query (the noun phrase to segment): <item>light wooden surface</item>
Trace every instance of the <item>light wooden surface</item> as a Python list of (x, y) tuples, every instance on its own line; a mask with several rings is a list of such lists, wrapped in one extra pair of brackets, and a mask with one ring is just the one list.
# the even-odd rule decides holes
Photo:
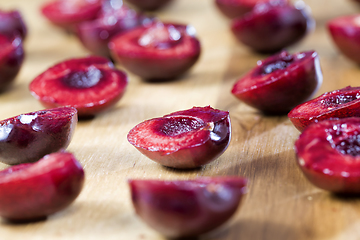
[[(256, 61), (266, 56), (253, 53), (235, 41), (229, 30), (229, 22), (215, 8), (212, 0), (175, 0), (173, 4), (157, 13), (160, 19), (190, 23), (195, 26), (202, 44), (202, 56), (194, 68), (180, 80), (164, 83), (145, 83), (131, 74), (127, 92), (115, 108), (88, 121), (79, 122), (73, 139), (68, 150), (74, 153), (84, 167), (86, 174), (85, 186), (79, 198), (67, 209), (49, 217), (46, 221), (15, 225), (0, 221), (0, 239), (21, 240), (73, 239), (159, 240), (164, 238), (148, 227), (134, 214), (126, 181), (130, 178), (185, 179), (201, 176), (224, 175), (241, 175), (250, 179), (249, 190), (240, 210), (226, 226), (200, 239), (242, 240), (323, 239), (360, 239), (360, 198), (340, 198), (312, 186), (303, 176), (296, 165), (293, 144), (299, 133), (286, 117), (266, 117), (235, 99), (230, 93), (234, 81), (254, 66)], [(231, 112), (233, 136), (228, 150), (219, 158), (199, 170), (189, 171), (177, 171), (163, 167), (149, 160), (127, 142), (126, 135), (131, 128), (143, 120), (163, 115), (178, 110), (208, 105)], [(20, 9), (27, 23), (29, 34), (25, 44), (26, 59), (13, 87), (0, 95), (0, 120), (43, 108), (29, 93), (28, 86), (32, 79), (52, 65), (60, 61), (89, 54), (75, 38), (50, 25), (40, 14), (39, 7), (45, 0), (0, 0), (0, 9)], [(317, 23), (316, 30), (300, 43), (290, 48), (290, 52), (315, 49), (319, 53), (324, 76), (324, 83), (317, 94), (351, 85), (360, 86), (360, 68), (346, 59), (335, 49), (325, 27), (326, 21), (336, 16), (354, 13), (360, 9), (348, 0), (307, 0)], [(3, 163), (0, 168), (7, 167)]]

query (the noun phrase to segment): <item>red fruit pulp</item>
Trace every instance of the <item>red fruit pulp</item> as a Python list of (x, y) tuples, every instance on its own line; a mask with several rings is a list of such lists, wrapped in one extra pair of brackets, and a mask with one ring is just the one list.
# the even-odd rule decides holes
[(30, 90), (33, 96), (41, 102), (46, 107), (71, 106), (76, 108), (80, 117), (92, 116), (113, 106), (120, 100), (124, 93), (128, 82), (126, 74), (119, 70), (115, 69), (114, 65), (106, 58), (93, 56), (82, 58), (72, 59), (59, 63), (45, 71), (33, 80), (30, 85)]
[(336, 120), (325, 120), (311, 125), (304, 130), (295, 144), (295, 149), (299, 166), (309, 180), (317, 187), (330, 191), (338, 193), (360, 193), (360, 118), (344, 118)]
[(286, 113), (299, 104), (311, 98), (322, 83), (322, 74), (320, 66), (318, 54), (313, 51), (302, 52), (290, 54), (284, 50), (280, 53), (269, 57), (264, 60), (258, 61), (257, 66), (234, 84), (232, 92), (236, 97), (245, 103), (268, 114), (282, 114)]
[(208, 163), (222, 154), (226, 149), (230, 141), (231, 135), (231, 129), (229, 113), (208, 107), (195, 107), (191, 109), (172, 113), (161, 118), (155, 118), (143, 122), (131, 129), (128, 135), (128, 141), (138, 149), (142, 153), (151, 159), (165, 166), (177, 168), (196, 168)]
[(0, 216), (11, 221), (28, 221), (42, 218), (59, 211), (63, 209), (72, 203), (80, 193), (84, 182), (84, 172), (80, 164), (71, 153), (60, 152), (47, 155), (35, 163), (24, 164), (11, 167), (0, 172)]
[(178, 181), (146, 180), (130, 180), (129, 182), (133, 204), (137, 213), (147, 224), (167, 237), (183, 237), (200, 235), (218, 227), (228, 220), (236, 211), (246, 191), (247, 180), (240, 177), (203, 177), (192, 180)]
[(7, 164), (17, 164), (37, 161), (42, 157), (53, 152), (59, 151), (61, 149), (66, 149), (70, 142), (75, 128), (77, 124), (77, 109), (70, 107), (62, 107), (53, 109), (38, 111), (20, 115), (0, 121), (0, 161)]
[(195, 36), (195, 30), (193, 27), (179, 24), (174, 24), (157, 22), (149, 27), (140, 27), (123, 34), (118, 35), (110, 41), (109, 46), (113, 58), (128, 70), (133, 73), (147, 80), (166, 79), (172, 79), (184, 73), (192, 67), (198, 59), (200, 55), (200, 43)]
[(330, 92), (327, 92), (318, 97), (314, 99), (299, 105), (289, 112), (288, 116), (293, 124), (299, 131), (303, 131), (307, 126), (315, 122), (318, 122), (326, 119), (335, 118), (360, 117), (360, 87), (352, 87), (348, 86), (348, 87)]
[(20, 12), (16, 10), (8, 11), (4, 11), (0, 10), (0, 33), (9, 37), (12, 38), (19, 36), (23, 39), (25, 39), (27, 34), (27, 28)]

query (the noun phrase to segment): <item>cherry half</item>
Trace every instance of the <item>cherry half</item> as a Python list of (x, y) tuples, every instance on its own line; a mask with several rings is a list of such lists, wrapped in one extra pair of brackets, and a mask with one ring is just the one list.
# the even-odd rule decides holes
[(360, 117), (360, 87), (352, 87), (348, 86), (348, 87), (330, 92), (327, 92), (318, 97), (314, 99), (299, 105), (289, 112), (288, 116), (290, 120), (293, 124), (299, 131), (303, 131), (306, 127), (312, 123), (321, 121), (326, 119), (335, 118)]
[(58, 151), (61, 149), (66, 149), (70, 142), (75, 128), (77, 124), (77, 109), (70, 107), (60, 107), (62, 108), (57, 108), (39, 111), (23, 114), (7, 119), (0, 121), (0, 161), (7, 164), (16, 164), (32, 162), (36, 161), (47, 154)]
[(0, 171), (0, 216), (7, 220), (14, 222), (32, 221), (42, 219), (49, 215), (64, 209), (74, 201), (80, 193), (82, 189), (84, 181), (84, 171), (80, 164), (71, 153), (61, 152), (48, 154), (35, 163), (30, 163), (13, 166), (4, 170)]
[(264, 60), (257, 62), (257, 66), (234, 84), (232, 92), (238, 99), (251, 106), (258, 109), (267, 114), (282, 114), (287, 113), (293, 108), (299, 104), (311, 98), (322, 83), (322, 72), (320, 66), (318, 54), (314, 51), (302, 52), (291, 54), (283, 50), (281, 53), (269, 57)]
[(107, 58), (94, 56), (72, 59), (61, 62), (50, 68), (35, 78), (30, 85), (30, 90), (33, 96), (41, 102), (46, 107), (51, 108), (61, 106), (74, 106), (78, 111), (79, 117), (84, 117), (93, 116), (115, 105), (124, 94), (128, 81), (125, 73), (116, 69), (111, 61)]
[(358, 15), (344, 16), (338, 17), (333, 19), (328, 22), (328, 29), (333, 41), (339, 50), (348, 58), (358, 64), (360, 64), (360, 14), (356, 14)]
[(23, 39), (25, 39), (27, 35), (27, 28), (22, 16), (20, 12), (16, 10), (6, 11), (0, 10), (0, 34), (5, 35), (11, 38), (13, 38), (19, 36)]
[(295, 148), (298, 164), (300, 168), (309, 181), (318, 187), (336, 193), (360, 193), (360, 117), (325, 120), (311, 125), (306, 128), (295, 143)]
[(137, 213), (148, 225), (167, 237), (183, 237), (196, 236), (210, 231), (218, 227), (227, 221), (236, 211), (246, 191), (247, 180), (240, 177), (203, 177), (192, 180), (163, 181), (161, 180), (130, 180), (129, 182), (133, 204)]
[(142, 153), (154, 161), (166, 166), (176, 168), (195, 168), (206, 164), (212, 161), (221, 155), (227, 148), (231, 138), (231, 128), (229, 112), (215, 109), (208, 107), (193, 107), (192, 109), (175, 112), (159, 118), (150, 119), (139, 124), (129, 131), (127, 138), (129, 142), (137, 148)]
[(133, 5), (137, 8), (143, 11), (154, 11), (159, 9), (167, 5), (168, 4), (174, 0), (145, 0), (147, 1), (141, 0), (127, 0), (125, 1)]
[(20, 36), (15, 37), (15, 38), (0, 34), (0, 47), (1, 45), (0, 52), (0, 92), (4, 91), (11, 85), (18, 74), (22, 66), (25, 55), (24, 51), (23, 46), (22, 40)]
[(189, 25), (176, 24), (157, 22), (150, 26), (137, 28), (126, 33), (118, 35), (110, 41), (109, 46), (113, 58), (121, 64), (127, 70), (147, 80), (164, 80), (176, 78), (184, 73), (192, 67), (197, 61), (200, 55), (200, 42), (195, 36), (195, 29)]
[(236, 18), (231, 22), (231, 29), (237, 39), (242, 43), (255, 51), (265, 53), (272, 53), (277, 52), (301, 40), (306, 35), (309, 30), (313, 28), (314, 22), (306, 10), (306, 6), (302, 3), (295, 6), (281, 2), (273, 1), (270, 2), (256, 5), (252, 11), (242, 17)]

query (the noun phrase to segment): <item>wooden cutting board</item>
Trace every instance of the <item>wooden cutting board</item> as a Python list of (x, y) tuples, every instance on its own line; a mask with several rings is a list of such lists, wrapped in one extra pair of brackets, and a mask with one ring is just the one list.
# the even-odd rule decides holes
[[(0, 221), (0, 239), (23, 240), (74, 239), (159, 240), (164, 238), (137, 218), (132, 207), (127, 182), (128, 178), (177, 179), (186, 179), (204, 176), (240, 175), (250, 179), (249, 191), (239, 211), (227, 225), (200, 239), (241, 240), (324, 239), (360, 239), (360, 198), (340, 198), (313, 186), (306, 180), (296, 165), (293, 145), (299, 133), (292, 125), (286, 116), (268, 117), (245, 105), (231, 95), (230, 91), (234, 81), (252, 68), (258, 60), (267, 57), (252, 52), (235, 41), (229, 29), (229, 22), (216, 10), (213, 0), (174, 0), (174, 3), (156, 14), (161, 20), (191, 23), (197, 30), (202, 46), (202, 57), (190, 72), (177, 81), (161, 83), (146, 83), (129, 73), (130, 82), (127, 91), (115, 108), (88, 121), (79, 122), (68, 150), (74, 153), (85, 169), (86, 175), (85, 187), (76, 201), (67, 209), (51, 216), (46, 221), (24, 224), (11, 224)], [(233, 135), (229, 148), (220, 158), (200, 169), (189, 171), (177, 171), (163, 167), (142, 155), (127, 142), (126, 136), (129, 130), (141, 121), (179, 110), (206, 105), (230, 111)], [(55, 63), (69, 58), (85, 56), (89, 54), (74, 37), (51, 25), (40, 14), (40, 6), (46, 0), (0, 0), (0, 9), (20, 9), (27, 23), (29, 34), (25, 44), (26, 59), (13, 87), (0, 95), (0, 120), (43, 108), (29, 93), (28, 86), (32, 79)], [(337, 16), (354, 13), (360, 10), (349, 0), (307, 0), (317, 24), (316, 29), (299, 44), (290, 48), (289, 52), (315, 50), (319, 53), (324, 77), (324, 82), (317, 95), (349, 85), (360, 86), (360, 68), (342, 56), (333, 45), (326, 28), (326, 21)], [(8, 167), (2, 163), (1, 168)]]

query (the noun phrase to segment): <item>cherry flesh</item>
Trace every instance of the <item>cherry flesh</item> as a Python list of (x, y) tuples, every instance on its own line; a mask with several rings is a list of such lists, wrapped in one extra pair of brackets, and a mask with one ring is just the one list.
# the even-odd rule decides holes
[(302, 132), (307, 126), (313, 123), (332, 118), (360, 117), (360, 87), (352, 87), (348, 86), (348, 87), (330, 92), (327, 92), (316, 98), (304, 103), (299, 105), (293, 109), (289, 112), (288, 116), (290, 120), (297, 129)]
[(267, 114), (282, 114), (287, 113), (293, 108), (299, 104), (311, 98), (322, 83), (322, 72), (320, 67), (318, 53), (311, 51), (290, 54), (284, 50), (280, 53), (269, 57), (264, 60), (258, 61), (257, 66), (243, 77), (237, 81), (233, 87), (232, 92), (238, 99), (251, 106), (258, 109)]
[(229, 113), (225, 111), (218, 110), (208, 107), (193, 107), (192, 109), (175, 112), (160, 118), (156, 118), (145, 121), (139, 124), (129, 131), (127, 138), (129, 142), (134, 146), (142, 153), (154, 161), (166, 166), (176, 168), (195, 168), (206, 164), (212, 161), (221, 155), (227, 148), (231, 138), (231, 127)]
[(299, 166), (309, 181), (318, 187), (336, 193), (360, 193), (360, 118), (355, 117), (347, 118), (325, 120), (311, 125), (306, 128), (295, 143), (295, 149)]
[(127, 0), (125, 1), (133, 5), (137, 8), (144, 11), (154, 11), (159, 9), (165, 6), (174, 0), (146, 0), (148, 1), (140, 0)]
[(173, 79), (183, 74), (191, 68), (197, 61), (200, 55), (200, 42), (195, 36), (195, 29), (191, 26), (187, 25), (156, 22), (150, 26), (137, 28), (126, 33), (118, 35), (110, 41), (109, 46), (113, 58), (129, 71), (147, 80), (164, 80)]
[(32, 221), (45, 218), (47, 216), (63, 209), (70, 205), (77, 197), (80, 193), (82, 189), (84, 181), (84, 171), (80, 164), (71, 153), (61, 152), (48, 154), (35, 163), (29, 163), (13, 166), (4, 170), (0, 171), (0, 216), (7, 220), (14, 222)]
[(115, 105), (124, 94), (128, 81), (125, 73), (116, 69), (110, 60), (103, 57), (92, 56), (88, 57), (72, 59), (59, 63), (45, 71), (33, 80), (30, 85), (30, 90), (33, 96), (41, 102), (46, 107), (51, 108), (61, 106), (74, 106), (78, 111), (79, 117), (86, 117), (93, 116)]
[(77, 109), (70, 107), (61, 107), (63, 108), (58, 108), (33, 112), (19, 115), (11, 118), (0, 121), (0, 161), (4, 163), (12, 165), (37, 161), (42, 157), (53, 152), (57, 152), (61, 149), (66, 149), (70, 142), (75, 128), (77, 124)]
[(360, 14), (356, 14), (358, 15), (344, 16), (338, 17), (328, 22), (328, 29), (333, 41), (339, 50), (349, 59), (353, 61), (358, 64), (360, 64)]
[(131, 191), (132, 201), (137, 214), (150, 226), (165, 236), (173, 238), (195, 236), (208, 232), (220, 226), (228, 220), (236, 211), (246, 191), (247, 180), (240, 177), (202, 177), (193, 180), (173, 181), (151, 180), (130, 180), (129, 183)]
[(0, 54), (0, 92), (6, 90), (13, 82), (21, 69), (25, 54), (24, 51), (21, 37), (19, 36), (13, 38), (9, 38), (8, 36), (0, 34), (0, 47), (1, 45)]
[(238, 41), (249, 47), (255, 51), (265, 53), (272, 53), (277, 52), (301, 40), (313, 26), (314, 22), (307, 12), (304, 5), (294, 6), (280, 2), (275, 1), (256, 5), (252, 12), (242, 17), (236, 18), (232, 21), (231, 29)]
[(27, 28), (20, 12), (16, 10), (8, 11), (6, 11), (0, 10), (0, 34), (5, 35), (11, 38), (13, 38), (19, 36), (23, 39), (25, 39), (27, 34)]

